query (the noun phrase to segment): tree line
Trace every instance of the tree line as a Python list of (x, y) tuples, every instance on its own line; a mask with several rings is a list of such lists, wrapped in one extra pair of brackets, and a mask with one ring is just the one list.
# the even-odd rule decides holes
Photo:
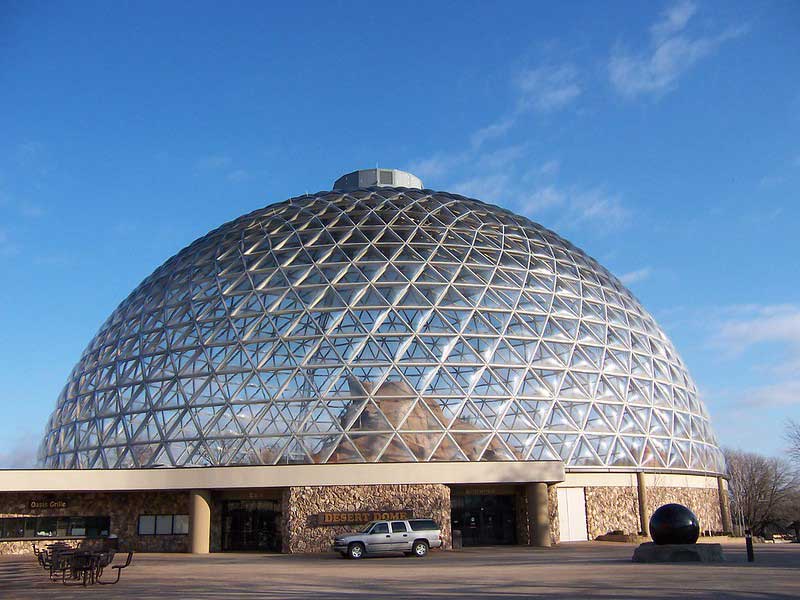
[(787, 457), (769, 457), (754, 453), (731, 449), (724, 450), (729, 476), (728, 487), (734, 532), (741, 534), (743, 529), (750, 529), (754, 535), (763, 536), (773, 532), (789, 529), (800, 539), (800, 422), (789, 420), (786, 425)]

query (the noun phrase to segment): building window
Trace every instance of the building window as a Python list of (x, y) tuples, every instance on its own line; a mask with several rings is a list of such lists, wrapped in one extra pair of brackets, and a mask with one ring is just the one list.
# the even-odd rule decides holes
[(173, 526), (173, 534), (189, 534), (189, 515), (174, 515)]
[(155, 535), (155, 522), (156, 518), (155, 515), (140, 515), (138, 525), (138, 535)]
[(110, 527), (110, 517), (104, 516), (79, 516), (57, 517), (43, 516), (36, 517), (0, 518), (0, 539), (68, 538), (72, 537), (85, 538), (96, 538), (109, 536)]
[(138, 535), (142, 536), (155, 535), (183, 535), (188, 534), (189, 524), (189, 515), (173, 515), (140, 515), (138, 521)]

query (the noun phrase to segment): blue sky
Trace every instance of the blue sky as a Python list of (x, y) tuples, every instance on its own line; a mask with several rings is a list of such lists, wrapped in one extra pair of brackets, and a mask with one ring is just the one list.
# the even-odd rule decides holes
[(800, 77), (800, 6), (795, 2), (460, 2), (136, 3), (0, 2), (0, 423), (0, 467), (28, 462), (57, 396), (79, 354), (114, 307), (161, 262), (210, 229), (245, 212), (299, 194), (327, 189), (341, 173), (377, 165), (414, 171), (429, 188), (459, 192), (508, 207), (558, 231), (621, 277), (671, 336), (698, 384), (722, 444), (780, 454), (784, 419), (800, 415)]

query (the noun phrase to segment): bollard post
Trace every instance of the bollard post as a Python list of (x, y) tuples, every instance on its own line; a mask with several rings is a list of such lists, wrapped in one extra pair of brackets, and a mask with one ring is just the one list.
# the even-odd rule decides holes
[(747, 558), (748, 562), (754, 562), (754, 554), (752, 536), (751, 530), (747, 529), (745, 532), (745, 537), (747, 554)]

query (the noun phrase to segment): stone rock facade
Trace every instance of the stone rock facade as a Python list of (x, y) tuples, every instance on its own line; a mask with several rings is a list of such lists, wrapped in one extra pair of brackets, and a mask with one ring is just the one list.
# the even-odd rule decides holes
[[(125, 493), (89, 492), (82, 493), (46, 494), (18, 493), (0, 493), (0, 517), (77, 516), (109, 516), (111, 520), (110, 533), (119, 536), (119, 551), (168, 552), (187, 552), (189, 548), (189, 535), (161, 535), (139, 536), (137, 531), (139, 514), (189, 514), (189, 492), (131, 492)], [(0, 554), (32, 553), (31, 540), (25, 541), (0, 541)], [(30, 502), (41, 498), (59, 500), (67, 505), (63, 508), (30, 509)], [(94, 547), (105, 542), (101, 539), (93, 540), (66, 538), (64, 542), (83, 547)], [(36, 542), (49, 543), (58, 538), (41, 538)]]
[(637, 487), (615, 487), (598, 486), (585, 488), (587, 531), (589, 539), (595, 539), (599, 536), (614, 531), (621, 531), (626, 534), (636, 534), (640, 529)]
[[(517, 545), (529, 545), (531, 540), (528, 516), (527, 498), (525, 494), (524, 486), (521, 486), (516, 495), (516, 507)], [(548, 485), (548, 509), (550, 524), (550, 530), (551, 544), (558, 544), (560, 538), (557, 497), (557, 488), (553, 485)]]
[[(587, 529), (589, 540), (613, 531), (621, 531), (625, 534), (637, 534), (640, 528), (638, 501), (638, 488), (634, 486), (586, 486), (585, 490)], [(647, 512), (650, 516), (657, 508), (667, 503), (677, 503), (687, 506), (696, 514), (700, 522), (702, 533), (721, 532), (723, 528), (722, 524), (720, 499), (717, 488), (671, 487), (648, 485), (646, 491)]]
[(101, 550), (105, 548), (107, 543), (105, 539), (86, 539), (68, 538), (64, 539), (58, 538), (43, 538), (38, 540), (14, 541), (0, 542), (0, 555), (9, 555), (32, 554), (32, 544), (35, 543), (37, 547), (41, 547), (48, 543), (60, 541), (73, 548), (79, 548), (82, 550)]
[[(282, 548), (285, 553), (328, 552), (334, 536), (354, 530), (353, 526), (316, 526), (313, 515), (329, 512), (412, 510), (416, 516), (433, 518), (441, 524), (446, 549), (451, 547), (451, 489), (443, 484), (400, 485), (319, 486), (220, 491), (212, 492), (211, 536), (210, 547), (212, 552), (222, 551), (223, 504), (227, 500), (276, 500), (280, 502), (282, 523)], [(162, 535), (138, 536), (138, 517), (142, 514), (189, 514), (189, 492), (160, 492), (80, 492), (56, 494), (0, 493), (0, 517), (67, 516), (109, 516), (111, 521), (110, 532), (118, 537), (120, 551), (189, 552), (190, 546), (189, 535)], [(614, 531), (632, 534), (639, 532), (638, 490), (636, 486), (585, 486), (587, 532), (590, 540)], [(718, 487), (670, 487), (656, 483), (647, 485), (647, 509), (649, 514), (665, 503), (676, 502), (687, 506), (699, 517), (702, 534), (723, 531)], [(504, 486), (515, 494), (517, 544), (529, 545), (527, 500), (524, 486)], [(559, 542), (559, 523), (557, 486), (550, 485), (548, 491), (551, 540), (554, 544)], [(0, 541), (0, 554), (31, 553), (31, 540)], [(63, 539), (71, 545), (92, 548), (106, 544), (105, 540)], [(31, 500), (42, 501), (57, 500), (64, 508), (31, 509)], [(47, 543), (57, 538), (38, 538), (39, 543)]]
[(647, 486), (647, 506), (648, 514), (652, 514), (657, 508), (667, 503), (678, 503), (684, 505), (694, 512), (700, 523), (701, 534), (723, 531), (719, 493), (717, 488), (657, 487)]
[(407, 509), (412, 510), (415, 516), (432, 518), (441, 525), (444, 546), (447, 550), (451, 547), (450, 512), (450, 488), (441, 484), (421, 484), (415, 485), (314, 486), (310, 487), (290, 487), (284, 494), (282, 506), (284, 528), (283, 533), (283, 551), (289, 553), (308, 553), (329, 551), (335, 536), (354, 531), (354, 526), (315, 526), (314, 515), (327, 512), (373, 511)]
[(528, 520), (527, 499), (524, 492), (524, 488), (518, 490), (515, 496), (516, 520), (516, 531), (517, 543), (520, 545), (528, 545), (530, 542), (530, 530)]
[(560, 524), (558, 510), (558, 504), (557, 489), (555, 485), (550, 485), (548, 488), (548, 503), (550, 524), (551, 542), (553, 544), (558, 544), (560, 541)]

